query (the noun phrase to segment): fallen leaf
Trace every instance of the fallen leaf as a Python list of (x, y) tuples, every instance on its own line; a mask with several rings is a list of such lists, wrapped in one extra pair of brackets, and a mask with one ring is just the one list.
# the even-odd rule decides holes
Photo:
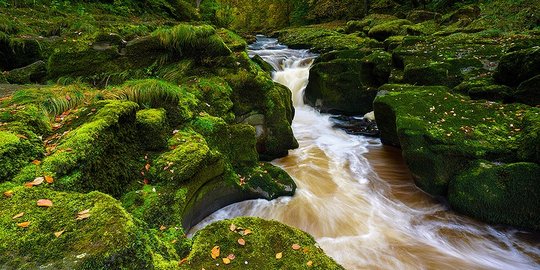
[(167, 227), (163, 225), (161, 225), (159, 229), (161, 230), (159, 231), (163, 231), (167, 229)]
[(181, 260), (180, 260), (178, 265), (181, 265), (187, 262), (189, 260), (186, 258), (188, 257), (184, 258)]
[(309, 261), (305, 264), (309, 267), (311, 267), (313, 264), (313, 262), (311, 261)]
[(145, 166), (146, 171), (149, 171), (151, 167), (151, 166), (148, 162)]
[(25, 221), (27, 222), (18, 223), (17, 226), (23, 228), (27, 228), (30, 224), (30, 222), (29, 221)]
[(227, 265), (231, 263), (231, 260), (227, 258), (222, 258), (223, 263)]
[(218, 258), (220, 255), (220, 247), (218, 246), (214, 246), (212, 250), (211, 251), (211, 257), (214, 259)]
[(78, 215), (76, 219), (77, 220), (83, 220), (89, 218), (91, 216), (90, 213), (85, 213), (87, 214)]
[(239, 238), (241, 239), (238, 239), (238, 244), (239, 244), (243, 246), (246, 244), (245, 240), (243, 238)]
[(292, 247), (293, 250), (298, 250), (302, 247), (301, 246), (297, 244), (293, 244)]
[(90, 209), (86, 209), (77, 213), (79, 214), (77, 215), (84, 215), (89, 213), (90, 211)]
[(231, 232), (232, 230), (232, 232), (236, 231), (236, 227), (237, 228), (235, 224), (231, 224), (229, 228)]
[(53, 177), (49, 176), (45, 176), (45, 180), (48, 184), (52, 184), (54, 181)]
[(276, 254), (275, 257), (275, 258), (279, 260), (280, 259), (282, 258), (283, 254), (284, 253), (280, 252)]
[(41, 199), (37, 201), (37, 206), (44, 207), (49, 207), (53, 206), (53, 204), (51, 200), (45, 199)]
[(244, 234), (243, 232), (244, 235), (248, 235), (252, 233), (253, 232), (249, 229), (244, 230)]
[(54, 232), (55, 237), (58, 238), (63, 234), (65, 230), (61, 230), (63, 231)]
[(237, 257), (233, 254), (230, 254), (226, 257), (231, 260), (231, 261), (235, 259)]
[(309, 253), (309, 248), (304, 248), (303, 251), (305, 253)]
[(13, 195), (13, 191), (11, 190), (7, 191), (6, 190), (3, 194), (3, 196), (8, 197), (6, 198), (11, 198)]
[(29, 139), (25, 136), (20, 134), (15, 135), (19, 138), (24, 139)]
[(45, 179), (44, 177), (38, 177), (33, 180), (33, 181), (26, 184), (24, 185), (31, 186), (37, 186), (43, 183)]
[(41, 164), (41, 161), (37, 160), (33, 160), (35, 161), (32, 161), (32, 164), (36, 165), (36, 166)]
[(16, 219), (21, 217), (24, 216), (25, 212), (22, 212), (12, 217), (12, 219)]

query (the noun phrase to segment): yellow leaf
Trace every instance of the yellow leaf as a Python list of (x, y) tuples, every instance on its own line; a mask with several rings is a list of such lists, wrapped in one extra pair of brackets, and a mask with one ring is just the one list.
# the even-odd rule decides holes
[(236, 231), (236, 227), (237, 228), (235, 224), (231, 224), (229, 228), (231, 232), (232, 230), (232, 232)]
[(276, 254), (275, 257), (275, 258), (279, 260), (280, 259), (282, 258), (283, 254), (284, 253), (280, 252)]
[(63, 230), (61, 231), (55, 232), (54, 234), (56, 238), (58, 238), (63, 234), (65, 230)]
[(167, 227), (163, 225), (161, 225), (159, 229), (161, 230), (159, 231), (163, 231), (167, 229)]
[(37, 186), (43, 183), (45, 179), (43, 178), (45, 177), (38, 177), (36, 178), (31, 182), (25, 184), (25, 186), (29, 187), (36, 186)]
[(76, 219), (77, 220), (83, 220), (89, 218), (91, 216), (90, 213), (85, 213), (87, 214), (78, 215)]
[(32, 161), (32, 164), (36, 165), (36, 166), (41, 164), (41, 161), (37, 160), (33, 160), (35, 161)]
[(44, 207), (51, 207), (53, 206), (53, 202), (51, 200), (45, 199), (41, 199), (37, 201), (37, 206)]
[(301, 246), (297, 244), (293, 244), (292, 247), (293, 250), (298, 250), (302, 247)]
[(245, 240), (243, 238), (240, 238), (240, 240), (239, 238), (237, 242), (239, 242), (237, 243), (243, 246), (246, 244)]
[(313, 262), (311, 261), (309, 261), (305, 264), (309, 267), (311, 267), (313, 264)]
[(248, 235), (252, 233), (253, 232), (249, 229), (247, 229), (244, 231), (244, 235)]
[(11, 190), (4, 192), (3, 195), (8, 198), (12, 197), (14, 192)]
[(211, 252), (211, 257), (214, 259), (218, 258), (220, 255), (220, 247), (218, 246), (214, 246)]
[(77, 213), (79, 214), (77, 215), (84, 215), (89, 213), (90, 211), (90, 209), (86, 209)]
[(16, 219), (22, 217), (25, 213), (26, 212), (22, 212), (12, 217), (12, 219)]
[(49, 176), (45, 176), (45, 181), (50, 184), (52, 184), (54, 181), (53, 177)]
[(17, 226), (23, 228), (27, 228), (30, 224), (30, 222), (29, 221), (25, 221), (27, 222), (18, 223)]
[(222, 258), (223, 263), (227, 265), (231, 263), (231, 260), (227, 258)]

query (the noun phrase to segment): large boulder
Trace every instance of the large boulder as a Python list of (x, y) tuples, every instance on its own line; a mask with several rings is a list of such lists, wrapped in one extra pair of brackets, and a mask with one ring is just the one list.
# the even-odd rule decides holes
[[(119, 202), (104, 193), (92, 192), (87, 194), (59, 192), (44, 188), (9, 187), (5, 185), (0, 187), (0, 192), (5, 194), (0, 199), (2, 206), (0, 210), (0, 222), (2, 229), (0, 236), (0, 267), (7, 269), (32, 269), (43, 268), (66, 269), (99, 269), (110, 268), (151, 269), (153, 256), (150, 248), (149, 238), (138, 228), (130, 215), (121, 207)], [(48, 200), (53, 204), (48, 207), (40, 207), (37, 200)]]
[(322, 56), (312, 68), (310, 72), (310, 76), (308, 85), (305, 91), (305, 101), (309, 104), (316, 107), (325, 112), (338, 112), (348, 114), (364, 114), (373, 110), (372, 104), (377, 92), (377, 87), (387, 82), (390, 74), (391, 57), (388, 53), (378, 50), (365, 52), (357, 51), (346, 51), (330, 53)]
[(531, 48), (515, 51), (504, 55), (501, 59), (498, 67), (494, 76), (497, 82), (510, 86), (515, 87), (521, 83), (535, 76), (540, 74), (540, 47), (536, 46)]
[(521, 83), (516, 90), (511, 94), (516, 101), (533, 106), (537, 106), (540, 105), (540, 74)]
[(15, 69), (12, 70), (6, 73), (6, 78), (9, 83), (20, 84), (24, 84), (42, 82), (45, 77), (47, 73), (46, 66), (45, 62), (40, 60), (27, 66)]
[(398, 35), (403, 32), (403, 30), (402, 26), (409, 25), (413, 24), (412, 23), (412, 22), (402, 19), (391, 21), (377, 25), (370, 29), (368, 33), (368, 36), (373, 38), (379, 41), (383, 41), (389, 37), (392, 36)]
[[(518, 104), (502, 104), (491, 102), (470, 100), (466, 97), (448, 92), (448, 88), (404, 85), (385, 85), (381, 94), (376, 99), (374, 103), (375, 114), (383, 143), (401, 147), (404, 158), (410, 169), (417, 186), (431, 195), (442, 198), (452, 196), (449, 186), (460, 177), (461, 173), (480, 161), (487, 161), (495, 164), (525, 162), (538, 162), (539, 151), (538, 128), (540, 121), (538, 115), (540, 109)], [(530, 227), (534, 219), (529, 217), (527, 222), (505, 219), (504, 223), (513, 225)], [(473, 180), (462, 186), (469, 188), (473, 185), (478, 192), (487, 192)], [(511, 189), (502, 189), (501, 196), (512, 197)], [(479, 215), (473, 215), (489, 222), (502, 222)], [(503, 215), (503, 212), (496, 212), (492, 215)], [(454, 206), (451, 199), (449, 205)], [(535, 211), (528, 207), (528, 211)], [(487, 193), (481, 196), (490, 196)]]
[[(186, 261), (180, 265), (180, 269), (190, 269), (213, 268), (216, 264), (235, 269), (249, 268), (256, 269), (300, 269), (307, 268), (336, 270), (343, 268), (332, 259), (326, 255), (309, 234), (276, 221), (269, 221), (258, 218), (248, 217), (243, 217), (230, 220), (225, 220), (214, 223), (199, 231), (194, 237), (193, 248)], [(292, 247), (297, 244), (300, 248)], [(233, 258), (228, 254), (234, 254)]]
[(536, 163), (521, 163), (503, 164), (484, 161), (477, 161), (471, 168), (459, 174), (450, 184), (448, 195), (449, 201), (453, 208), (462, 213), (496, 224), (509, 224), (539, 230), (540, 226), (540, 213), (536, 210), (540, 208), (540, 186), (538, 182), (540, 178), (540, 166)]

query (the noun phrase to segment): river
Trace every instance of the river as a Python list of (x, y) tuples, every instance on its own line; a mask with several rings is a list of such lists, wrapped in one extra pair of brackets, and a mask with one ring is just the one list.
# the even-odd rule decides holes
[(296, 113), (292, 126), (300, 147), (289, 152), (289, 156), (272, 162), (291, 174), (298, 186), (295, 196), (279, 198), (273, 201), (259, 200), (246, 201), (227, 206), (208, 217), (192, 229), (192, 233), (212, 222), (242, 216), (256, 216), (267, 219), (273, 219), (301, 229), (313, 235), (324, 251), (347, 269), (540, 269), (540, 240), (537, 235), (505, 227), (490, 226), (452, 212), (416, 188), (398, 150), (383, 146), (378, 139), (349, 135), (341, 130), (333, 128), (328, 115), (322, 114), (303, 103), (303, 92), (308, 82), (309, 70), (316, 56), (306, 50), (293, 50), (277, 43), (275, 39), (260, 37), (250, 48), (250, 55), (259, 55), (278, 70), (272, 74), (274, 80), (288, 87), (292, 92)]

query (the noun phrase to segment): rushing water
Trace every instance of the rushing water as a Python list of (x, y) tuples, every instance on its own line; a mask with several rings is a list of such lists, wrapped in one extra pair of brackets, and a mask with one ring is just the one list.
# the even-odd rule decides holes
[(274, 164), (283, 168), (294, 178), (298, 186), (295, 197), (280, 198), (274, 201), (258, 200), (247, 201), (231, 205), (216, 212), (193, 228), (193, 232), (214, 221), (241, 216), (256, 216), (268, 219), (274, 219), (311, 233), (326, 253), (348, 269), (540, 269), (540, 240), (537, 235), (506, 228), (495, 228), (452, 213), (416, 188), (401, 158), (398, 150), (382, 146), (379, 140), (358, 136), (349, 135), (332, 127), (328, 117), (303, 104), (303, 92), (307, 83), (311, 64), (316, 56), (305, 50), (293, 50), (279, 44), (273, 39), (259, 37), (258, 41), (250, 46), (250, 55), (258, 54), (277, 70), (273, 75), (275, 81), (285, 85), (292, 91), (296, 114), (292, 127), (301, 147), (289, 152), (289, 156), (275, 161)]

